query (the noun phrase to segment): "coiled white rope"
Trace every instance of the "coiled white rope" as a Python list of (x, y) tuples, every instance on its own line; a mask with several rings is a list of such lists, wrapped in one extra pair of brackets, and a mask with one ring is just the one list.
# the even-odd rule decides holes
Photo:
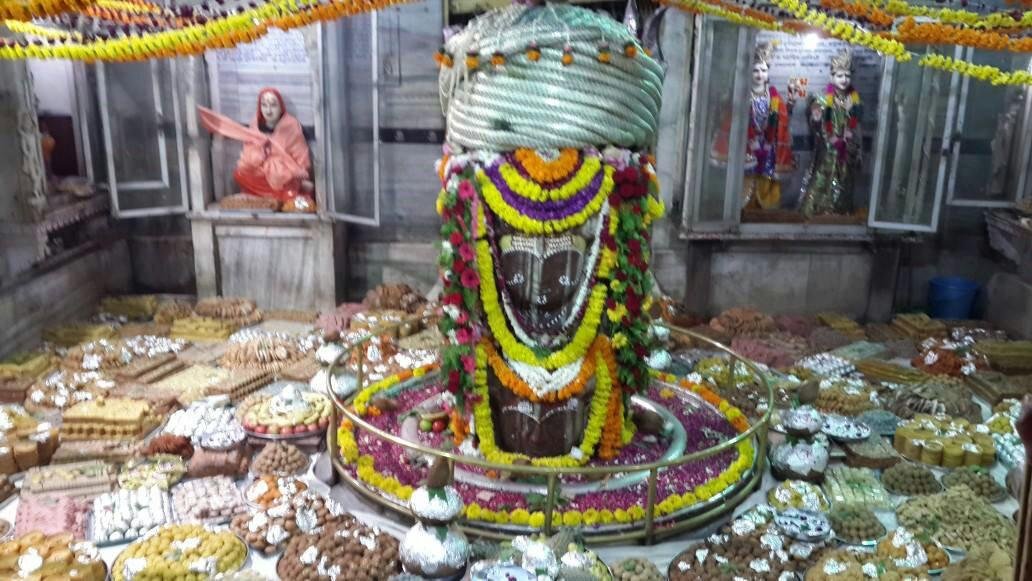
[[(662, 67), (646, 54), (626, 27), (607, 16), (577, 6), (548, 4), (534, 7), (515, 5), (492, 11), (476, 19), (446, 43), (445, 50), (451, 55), (453, 66), (442, 68), (439, 87), (442, 107), (447, 117), (448, 143), (459, 148), (504, 151), (525, 147), (534, 149), (615, 145), (629, 148), (653, 146), (657, 129), (663, 78)], [(477, 54), (478, 62), (476, 70), (467, 69), (466, 54)], [(574, 62), (566, 66), (562, 63), (565, 46), (570, 48)], [(598, 57), (601, 45), (610, 50), (609, 62), (601, 62)], [(624, 55), (624, 45), (632, 42), (638, 51), (634, 57)], [(536, 63), (526, 55), (531, 46), (541, 51)], [(491, 56), (501, 54), (506, 60), (502, 66), (491, 65)]]

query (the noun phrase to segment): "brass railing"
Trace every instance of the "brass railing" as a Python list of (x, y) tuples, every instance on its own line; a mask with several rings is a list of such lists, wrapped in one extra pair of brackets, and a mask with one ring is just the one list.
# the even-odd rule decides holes
[[(671, 459), (631, 465), (565, 467), (559, 468), (528, 465), (497, 464), (483, 459), (427, 447), (380, 429), (368, 423), (351, 409), (350, 402), (364, 387), (364, 354), (358, 361), (356, 391), (346, 400), (341, 400), (332, 386), (340, 360), (350, 357), (352, 351), (375, 337), (425, 319), (417, 315), (382, 326), (353, 342), (330, 363), (326, 389), (336, 406), (326, 440), (336, 472), (355, 489), (375, 503), (406, 514), (411, 514), (407, 505), (374, 492), (348, 472), (340, 456), (337, 434), (342, 414), (358, 429), (368, 432), (383, 440), (418, 453), (445, 459), (453, 475), (456, 464), (515, 474), (545, 476), (547, 484), (544, 512), (544, 533), (549, 536), (555, 529), (554, 523), (561, 476), (572, 475), (597, 476), (649, 471), (644, 525), (643, 529), (609, 534), (590, 535), (593, 543), (622, 542), (638, 539), (650, 544), (658, 538), (671, 536), (685, 530), (697, 528), (731, 510), (748, 496), (762, 480), (766, 459), (769, 423), (775, 395), (764, 373), (752, 362), (742, 357), (726, 346), (700, 334), (679, 327), (657, 322), (653, 324), (668, 329), (671, 333), (688, 337), (725, 353), (729, 356), (727, 387), (734, 387), (739, 363), (744, 365), (767, 392), (767, 408), (764, 414), (745, 431), (717, 445)], [(657, 481), (660, 471), (703, 459), (734, 447), (745, 439), (755, 439), (753, 468), (735, 487), (734, 492), (722, 498), (718, 504), (657, 529), (655, 519)], [(459, 527), (472, 535), (496, 539), (506, 539), (514, 536), (500, 530), (462, 523)]]

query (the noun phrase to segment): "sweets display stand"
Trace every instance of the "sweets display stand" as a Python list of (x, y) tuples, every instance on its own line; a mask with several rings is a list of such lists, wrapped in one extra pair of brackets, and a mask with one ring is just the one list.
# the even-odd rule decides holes
[[(641, 522), (613, 523), (584, 528), (585, 538), (594, 544), (634, 541), (649, 543), (703, 526), (728, 513), (747, 498), (760, 483), (765, 471), (770, 410), (740, 433), (710, 446), (685, 453), (685, 427), (676, 421), (667, 400), (707, 412), (716, 412), (716, 408), (688, 389), (656, 379), (651, 389), (673, 399), (636, 396), (631, 398), (631, 407), (652, 409), (673, 426), (666, 449), (658, 459), (649, 462), (601, 463), (594, 460), (578, 467), (559, 467), (493, 463), (481, 458), (427, 446), (378, 427), (354, 411), (352, 403), (359, 391), (345, 399), (331, 392), (336, 411), (331, 426), (340, 426), (343, 419), (354, 426), (356, 438), (372, 438), (377, 447), (389, 447), (406, 455), (442, 458), (447, 462), (457, 483), (493, 494), (502, 492), (540, 495), (544, 502), (534, 509), (544, 513), (541, 527), (461, 519), (457, 526), (472, 536), (496, 539), (506, 539), (536, 531), (551, 535), (562, 524), (560, 506), (560, 493), (623, 492), (646, 489), (636, 503), (643, 511)], [(657, 518), (657, 484), (662, 473), (725, 453), (731, 454), (742, 441), (753, 446), (751, 464), (736, 481), (707, 498)], [(358, 493), (379, 505), (408, 516), (409, 510), (404, 500), (363, 482), (352, 465), (345, 463), (341, 455), (336, 428), (327, 433), (327, 443), (336, 473)], [(767, 393), (769, 410), (773, 408), (773, 391), (756, 366), (727, 347), (700, 334), (667, 325), (672, 334), (696, 341), (727, 354), (733, 367), (742, 364), (756, 376)], [(352, 350), (372, 338), (411, 321), (407, 319), (375, 330), (340, 353), (329, 366), (328, 374), (334, 376), (340, 362), (348, 359)], [(433, 376), (427, 376), (418, 384), (409, 383), (408, 389), (427, 388), (427, 399), (434, 397)], [(529, 477), (534, 483), (487, 478), (491, 473)], [(358, 385), (363, 385), (363, 360), (358, 366)], [(679, 493), (689, 492), (693, 485), (685, 483)], [(646, 482), (646, 487), (633, 485)]]

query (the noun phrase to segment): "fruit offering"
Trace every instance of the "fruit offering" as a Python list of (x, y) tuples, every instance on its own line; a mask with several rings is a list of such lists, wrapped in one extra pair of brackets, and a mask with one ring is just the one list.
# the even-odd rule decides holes
[(1007, 492), (986, 470), (979, 467), (971, 467), (954, 470), (943, 477), (942, 482), (948, 489), (960, 485), (964, 485), (990, 502), (999, 502), (1007, 497)]
[(987, 539), (992, 539), (1004, 546), (1013, 546), (1017, 537), (1016, 527), (1010, 518), (999, 513), (993, 506), (964, 485), (958, 485), (938, 494), (912, 498), (897, 508), (897, 521), (917, 534), (930, 534), (946, 547), (967, 550)]
[(292, 435), (325, 432), (331, 413), (331, 403), (327, 396), (322, 394), (298, 389), (295, 385), (291, 384), (273, 396), (259, 394), (250, 396), (239, 406), (237, 417), (246, 430), (258, 434), (281, 435)]
[(178, 524), (163, 526), (128, 546), (115, 560), (111, 574), (113, 581), (128, 581), (132, 579), (178, 579), (211, 578), (218, 574), (238, 570), (243, 564), (247, 555), (247, 547), (230, 531), (213, 532), (199, 525)]
[(939, 493), (943, 487), (937, 480), (933, 472), (922, 465), (910, 462), (902, 462), (885, 470), (882, 475), (882, 483), (889, 493), (904, 496), (915, 496)]
[(618, 562), (612, 567), (615, 581), (663, 581), (664, 577), (657, 567), (650, 561), (646, 559), (631, 557)]
[(266, 474), (261, 476), (246, 489), (244, 495), (247, 501), (262, 508), (266, 508), (281, 501), (281, 499), (288, 499), (293, 496), (308, 489), (307, 485), (302, 481), (291, 476), (282, 477)]
[(848, 544), (871, 544), (884, 535), (886, 531), (885, 527), (870, 509), (859, 505), (836, 505), (834, 509), (829, 513), (828, 517), (837, 537)]
[(259, 452), (252, 463), (252, 473), (259, 474), (288, 475), (297, 473), (307, 467), (310, 459), (295, 446), (282, 442), (273, 442)]
[(792, 508), (825, 512), (829, 509), (830, 505), (824, 494), (818, 486), (805, 481), (789, 480), (781, 483), (768, 492), (768, 501), (772, 507), (779, 511), (786, 510)]
[(888, 508), (890, 505), (887, 493), (872, 470), (864, 468), (855, 468), (844, 466), (835, 466), (827, 471), (824, 489), (826, 494), (833, 504), (860, 505), (875, 509)]
[(107, 576), (106, 568), (95, 546), (87, 542), (75, 542), (71, 534), (65, 533), (47, 536), (39, 532), (33, 532), (0, 544), (0, 579), (71, 579), (79, 581), (104, 581)]

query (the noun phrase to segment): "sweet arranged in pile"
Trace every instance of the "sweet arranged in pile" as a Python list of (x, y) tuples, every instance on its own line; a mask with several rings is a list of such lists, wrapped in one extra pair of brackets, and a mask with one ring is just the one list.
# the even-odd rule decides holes
[(893, 494), (905, 496), (915, 496), (933, 494), (940, 492), (942, 487), (931, 470), (919, 464), (908, 462), (903, 462), (885, 470), (882, 474), (881, 480), (887, 491)]

